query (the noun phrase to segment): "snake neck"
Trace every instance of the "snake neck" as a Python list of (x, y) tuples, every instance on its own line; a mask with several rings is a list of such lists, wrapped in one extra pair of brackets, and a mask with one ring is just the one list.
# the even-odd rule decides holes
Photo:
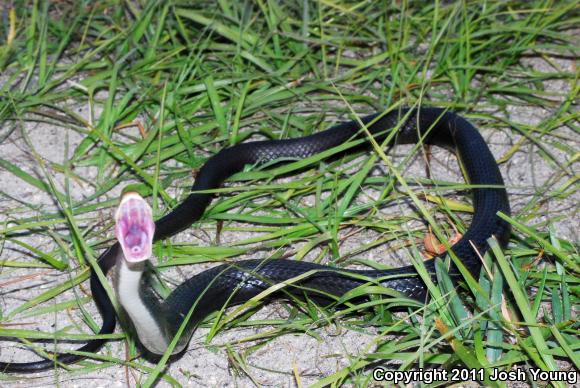
[(143, 345), (152, 352), (162, 354), (168, 345), (168, 341), (161, 333), (165, 332), (165, 325), (163, 321), (163, 314), (159, 314), (160, 310), (160, 304), (157, 298), (151, 299), (149, 296), (149, 290), (145, 295), (142, 291), (146, 289), (146, 262), (134, 263), (127, 263), (123, 258), (119, 258), (116, 268), (115, 279), (115, 289), (118, 300)]
[[(129, 263), (120, 254), (115, 268), (114, 281), (117, 298), (126, 317), (125, 321), (134, 329), (142, 345), (150, 352), (157, 355), (165, 354), (176, 332), (174, 325), (167, 319), (172, 315), (165, 310), (163, 300), (154, 292), (149, 280), (148, 266), (147, 262)], [(179, 340), (171, 353), (178, 353), (185, 347), (188, 341), (184, 338)]]

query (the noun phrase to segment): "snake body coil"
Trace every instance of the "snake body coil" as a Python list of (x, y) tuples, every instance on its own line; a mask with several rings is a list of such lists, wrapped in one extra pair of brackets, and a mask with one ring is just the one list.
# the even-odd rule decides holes
[[(315, 298), (331, 295), (339, 296), (367, 282), (360, 277), (377, 278), (382, 285), (415, 299), (424, 300), (427, 294), (425, 285), (412, 265), (390, 270), (345, 270), (312, 263), (277, 259), (273, 260), (250, 260), (218, 266), (195, 276), (178, 286), (164, 302), (154, 302), (151, 289), (144, 288), (142, 297), (164, 321), (165, 336), (171, 340), (188, 313), (193, 308), (188, 327), (174, 351), (182, 349), (187, 343), (196, 325), (210, 313), (230, 305), (243, 303), (274, 284), (292, 279), (309, 271), (313, 273), (284, 291), (301, 295), (308, 289), (308, 295)], [(472, 223), (460, 241), (452, 246), (452, 250), (470, 272), (477, 276), (481, 265), (478, 253), (482, 254), (489, 248), (487, 240), (494, 235), (501, 244), (506, 244), (510, 233), (509, 224), (497, 216), (498, 211), (509, 215), (509, 204), (503, 181), (497, 165), (487, 145), (477, 130), (466, 120), (454, 113), (437, 108), (421, 108), (413, 110), (404, 109), (383, 115), (367, 116), (361, 120), (377, 140), (384, 138), (403, 119), (396, 136), (396, 143), (403, 144), (421, 142), (455, 150), (461, 160), (471, 184), (476, 187), (472, 189), (474, 213)], [(230, 176), (242, 170), (245, 165), (269, 162), (282, 158), (306, 158), (365, 135), (356, 120), (337, 125), (325, 131), (301, 138), (242, 143), (223, 150), (209, 159), (200, 170), (189, 197), (170, 213), (156, 222), (155, 240), (166, 238), (186, 228), (193, 222), (201, 218), (213, 195), (201, 192), (217, 188)], [(94, 271), (91, 276), (91, 287), (94, 299), (103, 317), (103, 324), (99, 334), (113, 333), (115, 325), (115, 314), (110, 300)], [(0, 371), (29, 372), (55, 367), (55, 360), (45, 360), (32, 363), (0, 363)], [(120, 250), (118, 242), (102, 254), (97, 262), (105, 275), (116, 263)], [(96, 339), (79, 348), (80, 352), (95, 352), (106, 340)], [(58, 363), (67, 364), (81, 360), (83, 356), (71, 354), (57, 354)], [(435, 276), (434, 259), (424, 262), (427, 271)], [(454, 278), (461, 276), (453, 263), (448, 273)]]

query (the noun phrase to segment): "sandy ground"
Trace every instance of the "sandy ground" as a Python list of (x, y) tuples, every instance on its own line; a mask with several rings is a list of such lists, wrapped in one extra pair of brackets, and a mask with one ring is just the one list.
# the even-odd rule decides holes
[[(223, 332), (210, 343), (205, 343), (207, 328), (196, 331), (186, 354), (169, 366), (171, 375), (185, 386), (296, 386), (295, 373), (299, 374), (302, 384), (306, 386), (340, 369), (359, 354), (365, 354), (376, 333), (371, 329), (366, 332), (349, 330), (339, 323), (324, 329), (313, 330), (313, 335), (281, 335), (248, 356), (246, 372), (251, 378), (232, 367), (226, 345), (239, 353), (256, 342), (236, 342), (260, 333), (268, 333), (269, 327), (234, 329)], [(90, 184), (97, 172), (90, 168), (76, 168), (75, 173), (86, 180), (68, 179), (50, 166), (50, 162), (65, 163), (83, 136), (64, 127), (28, 122), (8, 135), (0, 144), (0, 157), (45, 180), (47, 173), (55, 182), (57, 188), (64, 192), (68, 185), (74, 199), (78, 200), (92, 194), (95, 188)], [(555, 188), (569, 178), (564, 176), (554, 179), (560, 170), (542, 158), (535, 146), (527, 141), (524, 147), (500, 167), (507, 184), (514, 214), (518, 214), (533, 193), (545, 193), (548, 184)], [(104, 387), (133, 386), (146, 379), (139, 372), (114, 365), (82, 375), (59, 370), (0, 381), (0, 386), (38, 387), (51, 385)], [(28, 269), (0, 268), (0, 313), (5, 315), (24, 302), (33, 298), (57, 283), (61, 283), (75, 274), (42, 268)], [(16, 218), (52, 212), (57, 208), (52, 199), (34, 187), (17, 179), (9, 172), (0, 168), (0, 210)], [(577, 241), (579, 228), (578, 205), (580, 199), (577, 195), (566, 200), (555, 200), (547, 196), (536, 213), (543, 216), (532, 218), (529, 223), (541, 222), (544, 216), (559, 217), (554, 226), (559, 236)], [(32, 317), (18, 315), (11, 322), (19, 327), (52, 332), (63, 329), (87, 331), (78, 308), (63, 314)], [(519, 133), (499, 131), (491, 127), (479, 126), (497, 159), (501, 158), (520, 137)], [(444, 152), (435, 152), (434, 176), (461, 182), (454, 157)], [(511, 120), (522, 123), (536, 124), (550, 115), (550, 109), (515, 107), (509, 110)], [(1, 341), (0, 360), (32, 361), (36, 357), (17, 342)], [(81, 228), (93, 227), (111, 234), (108, 211), (80, 216), (76, 220)], [(1, 259), (28, 260), (26, 250), (12, 243), (0, 241)], [(288, 311), (283, 304), (275, 303), (262, 309), (251, 319), (277, 319), (287, 317)], [(365, 258), (398, 264), (405, 260), (404, 254), (390, 255), (383, 246), (365, 254)], [(208, 244), (215, 238), (215, 227), (205, 222), (206, 234), (187, 231), (178, 238)], [(31, 234), (18, 238), (39, 250), (55, 249), (54, 241)], [(65, 293), (47, 303), (52, 304), (89, 295), (88, 282)], [(125, 358), (125, 342), (114, 341), (100, 352)], [(341, 248), (347, 251), (374, 238), (372, 234), (362, 233)], [(580, 140), (570, 129), (560, 128), (559, 132), (568, 138), (569, 146), (578, 148)], [(419, 177), (425, 169), (421, 158), (416, 158), (407, 174)], [(220, 236), (223, 245), (245, 236), (229, 231)], [(201, 269), (189, 268), (176, 273), (177, 283)], [(553, 82), (546, 87), (559, 91), (569, 89), (570, 85), (563, 82)], [(561, 163), (567, 163), (566, 156), (553, 147), (549, 148)], [(386, 216), (389, 212), (404, 211), (399, 205), (382, 209)], [(532, 64), (540, 71), (549, 71), (546, 64), (538, 61)], [(87, 314), (98, 317), (95, 307), (87, 303)], [(560, 61), (559, 65), (572, 71), (573, 63)], [(107, 198), (117, 198), (120, 187), (107, 194)], [(79, 106), (78, 114), (89, 115), (86, 107)], [(0, 222), (3, 228), (11, 219), (4, 217)], [(48, 347), (66, 347), (71, 344), (56, 344)], [(404, 155), (404, 150), (395, 150), (395, 155)], [(161, 381), (158, 386), (167, 386), (167, 382)], [(69, 233), (65, 230), (54, 230), (59, 233)]]

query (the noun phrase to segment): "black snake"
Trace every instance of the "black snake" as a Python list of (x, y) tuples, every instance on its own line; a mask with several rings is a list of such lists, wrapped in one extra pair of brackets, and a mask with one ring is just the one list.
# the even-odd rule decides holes
[[(275, 259), (270, 260), (250, 260), (218, 266), (197, 275), (178, 286), (165, 301), (153, 303), (156, 314), (163, 316), (163, 336), (171, 339), (190, 310), (194, 306), (187, 331), (177, 349), (186, 345), (196, 325), (211, 312), (221, 309), (225, 304), (230, 305), (243, 303), (274, 284), (294, 278), (310, 271), (310, 275), (283, 290), (300, 296), (308, 289), (308, 296), (321, 300), (331, 295), (339, 296), (365, 283), (361, 276), (379, 279), (381, 285), (395, 290), (411, 298), (425, 300), (428, 291), (412, 265), (389, 270), (348, 270), (300, 261)], [(397, 144), (422, 142), (455, 150), (464, 167), (470, 183), (476, 187), (472, 188), (474, 213), (471, 224), (461, 240), (452, 246), (453, 251), (471, 273), (478, 275), (481, 265), (477, 252), (483, 254), (488, 248), (487, 240), (494, 235), (501, 244), (506, 244), (510, 233), (509, 224), (497, 216), (498, 211), (508, 215), (510, 210), (507, 194), (499, 169), (487, 145), (477, 130), (466, 120), (455, 113), (438, 108), (402, 109), (382, 115), (376, 114), (360, 119), (377, 140), (384, 139), (391, 129), (400, 124), (396, 137)], [(200, 219), (214, 196), (206, 191), (219, 187), (229, 176), (242, 170), (246, 165), (270, 162), (283, 158), (306, 158), (354, 139), (367, 137), (357, 121), (342, 123), (322, 132), (300, 138), (242, 143), (225, 149), (208, 159), (198, 173), (190, 195), (171, 212), (155, 223), (155, 240), (166, 238), (186, 228), (193, 222)], [(102, 327), (99, 334), (112, 333), (115, 327), (115, 311), (94, 270), (90, 280), (93, 297), (103, 317)], [(29, 372), (53, 368), (55, 360), (43, 360), (30, 363), (0, 363), (0, 372)], [(122, 254), (118, 242), (100, 256), (98, 263), (103, 273), (107, 274)], [(81, 352), (96, 352), (106, 340), (94, 339), (77, 350)], [(85, 357), (74, 354), (58, 354), (55, 359), (62, 364), (73, 363)], [(435, 260), (424, 261), (427, 271), (435, 277)], [(452, 264), (448, 271), (452, 278), (459, 279), (460, 273)], [(149, 301), (150, 296), (142, 295)]]

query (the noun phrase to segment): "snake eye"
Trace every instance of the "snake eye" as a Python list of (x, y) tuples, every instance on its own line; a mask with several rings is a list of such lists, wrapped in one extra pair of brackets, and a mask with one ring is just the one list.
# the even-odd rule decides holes
[(152, 244), (155, 227), (152, 216), (152, 210), (146, 201), (138, 194), (133, 192), (129, 192), (124, 195), (118, 208), (115, 217), (116, 224), (115, 231), (116, 236), (122, 248), (125, 259), (129, 262), (139, 262), (147, 260), (152, 256)]

